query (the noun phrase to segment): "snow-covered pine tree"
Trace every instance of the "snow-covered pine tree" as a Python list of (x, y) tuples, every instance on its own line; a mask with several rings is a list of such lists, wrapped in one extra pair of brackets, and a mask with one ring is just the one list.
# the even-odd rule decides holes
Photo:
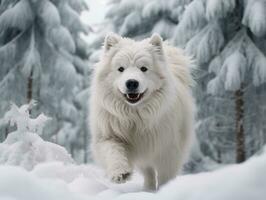
[[(8, 108), (8, 104), (12, 101), (19, 105), (29, 102), (33, 99), (38, 100), (38, 108), (33, 110), (33, 114), (43, 111), (54, 118), (53, 122), (46, 132), (52, 135), (44, 135), (45, 138), (50, 140), (53, 135), (56, 136), (58, 132), (62, 129), (66, 130), (66, 135), (75, 135), (80, 134), (80, 130), (78, 130), (80, 113), (79, 108), (74, 102), (74, 97), (82, 90), (83, 75), (86, 69), (86, 46), (80, 36), (80, 33), (87, 33), (87, 29), (80, 21), (79, 15), (83, 10), (88, 9), (83, 0), (66, 0), (62, 1), (52, 0), (1, 0), (0, 5), (0, 92), (0, 115), (2, 116), (4, 112)], [(8, 130), (7, 126), (1, 129), (1, 134), (5, 135)], [(64, 128), (70, 124), (70, 127)]]
[(178, 22), (179, 18), (179, 15), (184, 8), (180, 7), (178, 3), (179, 0), (171, 0), (167, 3), (162, 0), (145, 0), (141, 1), (123, 0), (114, 0), (110, 2), (109, 9), (106, 15), (107, 20), (111, 20), (113, 31), (119, 34), (124, 36), (138, 38), (142, 38), (150, 36), (152, 32), (160, 33), (162, 37), (166, 39), (171, 38), (174, 28)]
[[(190, 2), (183, 2), (186, 7), (180, 22), (175, 31), (174, 41), (179, 45), (184, 46), (188, 52), (194, 55), (200, 67), (200, 75), (196, 91), (199, 108), (199, 112), (198, 135), (202, 145), (204, 153), (208, 154), (213, 158), (218, 161), (224, 162), (233, 161), (233, 155), (236, 155), (236, 162), (241, 162), (260, 149), (265, 142), (265, 124), (262, 120), (266, 118), (265, 106), (266, 92), (265, 88), (266, 78), (266, 70), (265, 66), (266, 60), (266, 41), (265, 37), (266, 33), (266, 2), (263, 0), (249, 0), (245, 1), (237, 0), (194, 0)], [(235, 148), (235, 154), (229, 151)]]
[(98, 60), (99, 54), (99, 50), (102, 44), (104, 36), (106, 35), (106, 33), (111, 31), (119, 34), (126, 37), (130, 37), (138, 39), (148, 37), (155, 32), (160, 34), (165, 39), (171, 38), (175, 27), (178, 23), (180, 14), (183, 12), (184, 8), (183, 6), (179, 6), (179, 0), (171, 0), (167, 1), (161, 0), (143, 0), (139, 1), (127, 0), (109, 0), (108, 3), (108, 9), (104, 21), (97, 37), (91, 42), (90, 47), (90, 51), (91, 55), (90, 58), (92, 65)]

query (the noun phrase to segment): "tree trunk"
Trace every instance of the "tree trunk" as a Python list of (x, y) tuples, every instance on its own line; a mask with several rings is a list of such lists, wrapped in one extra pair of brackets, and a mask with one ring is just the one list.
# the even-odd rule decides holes
[(241, 85), (241, 88), (235, 92), (235, 103), (236, 121), (235, 127), (236, 135), (236, 162), (239, 163), (243, 162), (246, 158), (245, 145), (245, 139), (243, 123), (244, 119), (244, 96), (243, 85)]
[[(89, 155), (88, 147), (89, 145), (89, 133), (88, 120), (87, 116), (88, 118), (88, 104), (85, 104), (83, 110), (84, 108), (83, 117), (83, 130), (84, 142), (83, 146), (84, 152), (84, 163), (88, 163)], [(89, 78), (88, 70), (85, 70), (84, 74), (83, 83), (83, 89), (85, 89), (89, 87)]]
[[(86, 126), (86, 124), (82, 127), (86, 128), (83, 130), (84, 142), (84, 148), (83, 146), (84, 150), (84, 163), (87, 163), (88, 161), (88, 128), (84, 126)], [(85, 124), (87, 122), (86, 120)]]
[(9, 133), (9, 127), (10, 123), (8, 123), (8, 124), (5, 128), (5, 138), (3, 139), (6, 139)]
[[(32, 97), (33, 91), (33, 69), (31, 69), (30, 76), (28, 77), (27, 88), (27, 102), (30, 103), (32, 99), (33, 95)], [(31, 110), (28, 111), (31, 113)]]
[(221, 151), (218, 147), (217, 154), (217, 161), (218, 163), (222, 163)]

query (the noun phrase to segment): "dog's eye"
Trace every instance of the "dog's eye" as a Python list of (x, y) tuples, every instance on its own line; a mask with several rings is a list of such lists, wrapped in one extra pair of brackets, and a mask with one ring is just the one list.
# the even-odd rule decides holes
[(118, 71), (123, 72), (124, 70), (124, 66), (123, 68), (122, 66), (118, 68)]
[(146, 72), (148, 69), (144, 66), (143, 66), (139, 69), (143, 72)]

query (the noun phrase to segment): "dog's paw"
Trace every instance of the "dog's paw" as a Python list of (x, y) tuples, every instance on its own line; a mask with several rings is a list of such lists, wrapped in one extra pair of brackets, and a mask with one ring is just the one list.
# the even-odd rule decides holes
[(120, 183), (124, 183), (131, 178), (132, 171), (131, 173), (131, 171), (123, 170), (121, 171), (120, 171), (113, 173), (110, 175), (109, 176), (112, 182), (120, 184)]

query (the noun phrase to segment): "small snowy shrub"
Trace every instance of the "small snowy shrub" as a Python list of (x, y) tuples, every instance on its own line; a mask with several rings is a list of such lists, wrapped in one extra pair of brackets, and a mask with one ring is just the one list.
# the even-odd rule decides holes
[(64, 148), (58, 145), (48, 142), (43, 141), (39, 135), (43, 134), (42, 133), (42, 129), (49, 118), (43, 114), (40, 115), (34, 119), (30, 117), (30, 110), (35, 104), (34, 100), (31, 103), (23, 105), (19, 107), (14, 104), (11, 104), (10, 110), (6, 113), (0, 123), (10, 123), (10, 125), (14, 125), (17, 127), (16, 131), (9, 133), (5, 141), (0, 144), (0, 164), (12, 165), (16, 165), (21, 166), (27, 170), (31, 170), (36, 164), (49, 161), (60, 161), (64, 163), (74, 163), (71, 157)]

